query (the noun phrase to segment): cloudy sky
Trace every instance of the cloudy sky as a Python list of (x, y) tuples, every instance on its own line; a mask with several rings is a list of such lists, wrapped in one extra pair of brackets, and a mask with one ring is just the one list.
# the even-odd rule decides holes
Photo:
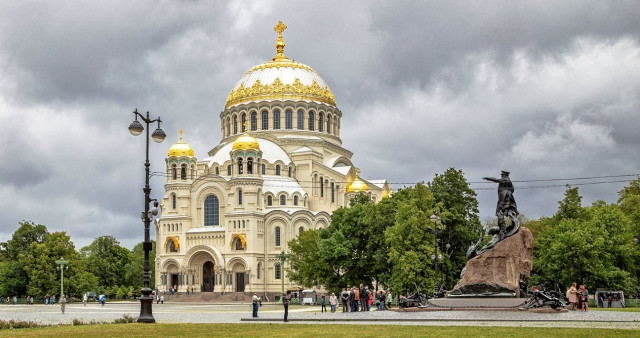
[[(0, 241), (7, 241), (22, 219), (46, 225), (50, 231), (67, 231), (79, 249), (100, 235), (113, 235), (129, 248), (144, 238), (139, 213), (143, 208), (144, 138), (131, 136), (127, 130), (134, 107), (162, 118), (168, 141), (151, 145), (152, 171), (163, 170), (166, 151), (177, 139), (180, 128), (200, 159), (220, 141), (220, 115), (230, 89), (248, 69), (275, 56), (275, 24), (281, 19), (288, 27), (284, 34), (286, 56), (313, 67), (329, 85), (342, 112), (341, 135), (344, 147), (354, 152), (353, 159), (365, 178), (391, 180), (396, 188), (427, 180), (451, 167), (462, 169), (470, 183), (509, 170), (516, 185), (515, 195), (520, 211), (532, 218), (553, 214), (567, 184), (610, 182), (579, 186), (585, 206), (600, 198), (615, 203), (618, 192), (632, 176), (640, 172), (640, 1), (254, 1), (0, 1), (0, 189)], [(495, 184), (476, 183), (482, 219), (493, 216), (496, 199)], [(152, 196), (160, 198), (164, 194), (162, 177), (152, 177)], [(565, 179), (603, 177), (584, 180)]]

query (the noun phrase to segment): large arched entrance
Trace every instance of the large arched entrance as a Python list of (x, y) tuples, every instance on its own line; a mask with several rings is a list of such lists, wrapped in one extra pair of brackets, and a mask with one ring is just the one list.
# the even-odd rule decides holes
[(202, 292), (213, 292), (215, 284), (215, 276), (214, 265), (212, 261), (208, 261), (203, 264), (202, 269)]

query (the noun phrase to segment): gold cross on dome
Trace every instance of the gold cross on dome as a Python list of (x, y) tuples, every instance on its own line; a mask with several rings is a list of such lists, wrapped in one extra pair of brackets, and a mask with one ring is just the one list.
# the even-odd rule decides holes
[(179, 131), (180, 137), (180, 141), (184, 140), (183, 139), (183, 131), (181, 128)]
[(279, 38), (283, 37), (282, 36), (283, 31), (288, 27), (280, 21), (279, 21), (277, 25), (274, 27), (274, 31), (275, 31), (279, 34)]
[(245, 133), (248, 132), (248, 121), (245, 121), (243, 124), (243, 125), (245, 129)]
[(278, 39), (276, 45), (277, 52), (276, 57), (273, 58), (274, 62), (276, 60), (283, 60), (287, 59), (284, 55), (283, 51), (284, 51), (285, 44), (282, 38), (282, 33), (287, 27), (286, 25), (281, 22), (283, 21), (279, 21), (277, 25), (274, 28), (274, 32), (275, 30), (278, 34)]

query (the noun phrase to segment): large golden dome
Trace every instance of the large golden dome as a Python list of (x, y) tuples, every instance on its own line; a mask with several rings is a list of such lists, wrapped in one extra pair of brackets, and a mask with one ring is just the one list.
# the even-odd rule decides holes
[(229, 94), (225, 105), (225, 109), (239, 104), (258, 101), (279, 100), (299, 100), (314, 101), (336, 106), (334, 97), (328, 86), (315, 70), (308, 66), (294, 61), (283, 55), (284, 43), (282, 39), (282, 31), (287, 27), (280, 22), (274, 29), (279, 35), (276, 45), (277, 55), (271, 60), (251, 68), (236, 84)]
[(183, 130), (179, 131), (180, 136), (179, 141), (172, 145), (169, 150), (168, 153), (168, 157), (189, 156), (195, 156), (194, 150), (193, 149), (190, 145), (183, 141), (183, 136), (182, 138)]

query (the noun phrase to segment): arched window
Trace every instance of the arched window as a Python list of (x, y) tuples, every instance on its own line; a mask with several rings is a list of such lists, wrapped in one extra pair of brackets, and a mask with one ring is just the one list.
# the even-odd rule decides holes
[(298, 204), (298, 200), (299, 200), (297, 195), (295, 196), (294, 197), (294, 205), (297, 206)]
[(266, 170), (266, 166), (267, 165), (263, 164), (261, 166), (261, 174), (264, 175), (265, 175)]
[(238, 161), (238, 174), (243, 174), (243, 160), (242, 158), (238, 158), (237, 163)]
[(174, 164), (172, 166), (172, 176), (173, 180), (176, 180), (177, 178), (177, 166), (178, 165)]
[(315, 115), (313, 111), (310, 111), (308, 115), (308, 130), (312, 131), (315, 130)]
[(281, 267), (279, 263), (276, 263), (274, 268), (275, 272), (275, 279), (281, 279)]
[(324, 197), (324, 182), (322, 177), (319, 178), (320, 188), (320, 197)]
[(172, 193), (171, 198), (172, 196), (172, 209), (174, 209), (175, 211), (177, 204), (177, 197), (175, 193)]
[(215, 174), (218, 175), (219, 175), (219, 167), (215, 167)]
[(242, 205), (242, 190), (240, 189), (238, 189), (238, 205)]
[(292, 166), (288, 167), (288, 177), (292, 177), (292, 167), (290, 167)]
[(238, 130), (238, 125), (237, 116), (233, 116), (233, 133), (236, 134), (237, 134)]
[(245, 132), (245, 126), (246, 118), (246, 114), (244, 113), (242, 113), (241, 118), (241, 132)]
[(331, 202), (334, 203), (335, 201), (335, 186), (333, 182), (331, 184)]
[(272, 206), (273, 202), (272, 200), (272, 196), (267, 196), (267, 204), (268, 206)]
[(227, 135), (225, 136), (229, 136), (230, 134), (230, 121), (227, 117), (226, 121), (225, 126), (226, 124), (226, 133)]
[(278, 227), (275, 227), (275, 246), (278, 247), (279, 247), (281, 243), (280, 232), (280, 227), (276, 226)]
[(251, 131), (256, 131), (257, 129), (257, 114), (255, 111), (251, 113), (251, 122), (250, 120), (251, 126)]
[(258, 263), (257, 268), (257, 279), (260, 279), (261, 271), (262, 267), (262, 263)]
[(333, 130), (333, 134), (336, 135), (337, 135), (338, 123), (338, 117), (336, 116), (334, 116)]
[(253, 160), (252, 158), (248, 158), (247, 163), (247, 174), (253, 174)]
[(228, 165), (227, 168), (227, 176), (231, 176), (232, 170), (231, 165)]
[(276, 165), (276, 176), (280, 176), (280, 165)]
[(304, 114), (302, 109), (301, 109), (297, 111), (297, 129), (299, 130), (303, 130), (304, 128)]
[(318, 127), (318, 131), (321, 132), (323, 131), (324, 123), (324, 117), (323, 113), (319, 113)]
[(264, 109), (261, 113), (261, 118), (262, 130), (268, 130), (268, 112), (265, 110)]
[(210, 195), (206, 197), (204, 204), (204, 226), (210, 226), (219, 225), (219, 201), (216, 195)]
[(273, 113), (273, 129), (278, 130), (276, 129), (280, 129), (280, 110), (276, 109)]
[(187, 178), (187, 166), (186, 164), (182, 164), (181, 167), (181, 178), (182, 180), (186, 180)]
[(285, 128), (288, 129), (292, 129), (292, 110), (288, 109), (285, 112)]
[(286, 203), (286, 199), (285, 195), (280, 195), (280, 205), (285, 205)]
[(327, 121), (326, 119), (327, 124), (326, 129), (327, 133), (331, 134), (331, 117), (328, 113), (327, 117)]

